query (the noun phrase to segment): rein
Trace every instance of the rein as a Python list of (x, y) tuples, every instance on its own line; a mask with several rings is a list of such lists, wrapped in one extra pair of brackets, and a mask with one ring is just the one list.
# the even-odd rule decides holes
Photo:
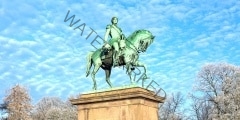
[(133, 49), (130, 45), (129, 47), (134, 50), (137, 52), (135, 53), (139, 53), (136, 47), (137, 46), (133, 46), (135, 45), (130, 41), (127, 39), (125, 40), (130, 43), (134, 48)]
[[(134, 44), (130, 41), (127, 39), (125, 40), (130, 43), (134, 48), (130, 47), (132, 46), (129, 47), (133, 49), (138, 53), (140, 53), (137, 49), (135, 45), (134, 47)], [(150, 37), (147, 37), (143, 39), (142, 39), (139, 41), (144, 40), (151, 38), (153, 36), (148, 36)]]

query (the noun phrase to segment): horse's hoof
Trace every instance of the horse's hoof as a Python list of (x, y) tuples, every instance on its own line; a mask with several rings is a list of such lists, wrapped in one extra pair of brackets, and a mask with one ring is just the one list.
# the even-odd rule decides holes
[(91, 72), (86, 72), (86, 77), (88, 77), (90, 73)]
[(98, 89), (95, 87), (93, 87), (92, 90), (94, 90), (94, 91)]

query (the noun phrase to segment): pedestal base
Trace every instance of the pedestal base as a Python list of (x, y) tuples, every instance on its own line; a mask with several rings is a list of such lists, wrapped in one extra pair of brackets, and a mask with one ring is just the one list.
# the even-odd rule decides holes
[(71, 103), (78, 106), (78, 120), (158, 120), (158, 104), (164, 102), (164, 98), (157, 96), (155, 96), (154, 92), (139, 87), (136, 87), (132, 88), (128, 88), (108, 91), (85, 94), (81, 94), (80, 98), (71, 100)]

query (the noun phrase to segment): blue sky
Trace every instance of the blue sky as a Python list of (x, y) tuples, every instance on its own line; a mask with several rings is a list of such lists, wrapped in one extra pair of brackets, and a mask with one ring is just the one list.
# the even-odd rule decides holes
[[(126, 36), (139, 29), (145, 29), (149, 30), (156, 36), (155, 40), (146, 53), (140, 53), (140, 60), (147, 65), (149, 80), (155, 80), (168, 94), (180, 91), (186, 96), (191, 90), (197, 73), (204, 64), (211, 62), (225, 62), (240, 66), (240, 1), (236, 0), (178, 0), (145, 0), (141, 1), (133, 0), (114, 1), (108, 0), (71, 0), (67, 1), (57, 0), (50, 0), (46, 1), (42, 0), (29, 1), (19, 0), (13, 0), (10, 2), (6, 0), (1, 0), (0, 5), (0, 80), (1, 85), (0, 90), (0, 98), (3, 99), (6, 90), (18, 83), (23, 85), (29, 88), (32, 99), (35, 102), (45, 96), (58, 96), (64, 99), (72, 95), (90, 91), (92, 86), (91, 77), (85, 78), (86, 60), (86, 54), (95, 49), (91, 44), (93, 36), (86, 40), (86, 38), (92, 28), (95, 32), (103, 38), (106, 26), (110, 22), (111, 18), (116, 15), (119, 19), (119, 25)], [(124, 85), (128, 85), (130, 81), (122, 68), (114, 68), (112, 72), (111, 80), (114, 86), (118, 87)], [(100, 89), (108, 88), (103, 70), (100, 70), (97, 74), (97, 83)], [(81, 21), (72, 27), (69, 26), (70, 21), (64, 22), (65, 17), (68, 11), (70, 11), (69, 15), (75, 15), (75, 19), (81, 19)], [(74, 30), (74, 27), (83, 23), (86, 24), (82, 37), (80, 30)]]

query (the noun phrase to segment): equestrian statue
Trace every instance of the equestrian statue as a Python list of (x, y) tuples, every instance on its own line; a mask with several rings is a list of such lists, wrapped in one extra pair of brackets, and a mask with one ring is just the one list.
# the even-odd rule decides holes
[[(131, 35), (126, 38), (122, 32), (122, 30), (117, 26), (118, 20), (116, 17), (113, 17), (111, 21), (112, 23), (111, 25), (107, 25), (104, 39), (105, 43), (102, 48), (98, 49), (95, 51), (90, 52), (87, 56), (87, 64), (86, 77), (89, 76), (92, 65), (94, 66), (91, 75), (93, 82), (93, 90), (97, 90), (97, 86), (95, 76), (98, 71), (100, 67), (105, 71), (106, 79), (106, 81), (111, 88), (112, 86), (110, 79), (110, 78), (112, 67), (121, 66), (125, 66), (125, 67), (130, 78), (131, 83), (133, 83), (133, 80), (131, 76), (132, 69), (133, 71), (135, 67), (143, 67), (144, 69), (144, 73), (142, 74), (146, 74), (146, 65), (138, 61), (139, 55), (139, 53), (144, 52), (145, 52), (150, 45), (153, 41), (154, 37), (150, 31), (146, 30), (137, 30), (131, 34)], [(111, 37), (109, 41), (108, 40), (109, 35)]]

